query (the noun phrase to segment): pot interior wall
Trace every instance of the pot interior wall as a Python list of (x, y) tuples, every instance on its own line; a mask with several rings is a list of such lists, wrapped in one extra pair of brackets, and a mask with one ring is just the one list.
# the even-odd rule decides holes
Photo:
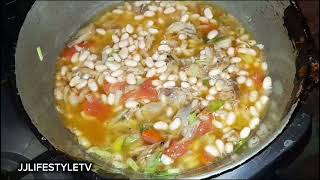
[[(73, 156), (89, 158), (82, 151), (77, 142), (73, 139), (71, 134), (64, 128), (55, 109), (53, 93), (54, 85), (55, 65), (58, 54), (72, 34), (78, 30), (85, 22), (89, 21), (92, 16), (108, 7), (112, 6), (119, 2), (111, 1), (37, 1), (28, 14), (20, 33), (16, 53), (16, 68), (17, 86), (25, 109), (40, 132), (54, 145), (59, 149)], [(212, 170), (217, 173), (239, 164), (253, 155), (257, 150), (261, 150), (272, 139), (279, 134), (284, 126), (289, 121), (286, 117), (290, 103), (294, 85), (295, 69), (295, 54), (283, 24), (282, 18), (284, 9), (288, 6), (288, 2), (282, 1), (278, 2), (274, 1), (238, 1), (234, 2), (228, 1), (217, 1), (216, 3), (239, 19), (251, 31), (258, 41), (265, 45), (269, 69), (269, 73), (273, 80), (274, 84), (274, 88), (271, 97), (271, 105), (263, 124), (269, 131), (269, 135), (260, 138), (262, 142), (238, 157), (233, 157), (214, 168), (213, 166), (191, 171), (183, 176), (189, 177), (198, 175), (203, 177), (212, 174)], [(41, 63), (36, 52), (37, 46), (41, 47), (44, 59)]]

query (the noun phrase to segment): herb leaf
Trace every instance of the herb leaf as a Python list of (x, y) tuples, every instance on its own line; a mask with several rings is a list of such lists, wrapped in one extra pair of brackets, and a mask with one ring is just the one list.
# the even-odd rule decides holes
[(209, 113), (210, 111), (211, 113), (216, 111), (220, 109), (225, 103), (225, 101), (221, 100), (215, 100), (211, 102), (210, 103), (208, 106)]

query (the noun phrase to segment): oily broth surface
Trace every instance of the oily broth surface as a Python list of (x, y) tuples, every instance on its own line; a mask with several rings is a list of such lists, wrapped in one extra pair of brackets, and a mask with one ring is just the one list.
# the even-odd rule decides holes
[[(153, 125), (159, 121), (169, 124), (173, 121), (173, 116), (168, 117), (165, 110), (169, 105), (164, 105), (162, 113), (155, 114), (152, 118), (147, 118), (142, 121), (133, 115), (128, 119), (121, 118), (115, 122), (114, 118), (125, 109), (124, 104), (113, 105), (103, 104), (105, 117), (100, 119), (85, 113), (83, 109), (88, 94), (96, 99), (102, 100), (101, 94), (105, 94), (104, 84), (109, 83), (104, 80), (102, 85), (98, 85), (97, 91), (93, 91), (87, 86), (77, 89), (68, 85), (79, 67), (83, 66), (81, 62), (74, 63), (67, 59), (63, 52), (57, 63), (57, 70), (56, 87), (62, 91), (63, 97), (57, 100), (57, 106), (63, 116), (63, 120), (66, 126), (77, 136), (80, 143), (85, 147), (90, 148), (94, 147), (112, 154), (111, 159), (122, 164), (112, 164), (116, 167), (121, 168), (133, 168), (127, 162), (128, 158), (133, 159), (139, 167), (136, 171), (145, 172), (150, 165), (149, 160), (140, 162), (132, 152), (136, 149), (150, 145), (143, 140), (142, 133), (145, 129), (155, 129)], [(192, 38), (185, 40), (192, 51), (186, 54), (182, 53), (177, 55), (178, 58), (184, 59), (192, 57), (198, 57), (201, 51), (208, 46), (207, 41), (207, 34), (213, 29), (219, 30), (220, 36), (233, 38), (231, 46), (236, 48), (249, 47), (257, 53), (254, 57), (243, 53), (235, 52), (234, 57), (239, 57), (243, 60), (237, 64), (238, 69), (247, 71), (247, 76), (253, 80), (253, 85), (249, 86), (245, 83), (237, 85), (239, 94), (239, 98), (237, 102), (237, 106), (225, 112), (232, 111), (236, 116), (236, 121), (230, 126), (226, 121), (228, 115), (222, 113), (215, 112), (214, 120), (219, 122), (225, 127), (232, 129), (237, 136), (238, 140), (231, 143), (235, 147), (239, 141), (240, 134), (245, 127), (249, 127), (252, 117), (249, 107), (257, 107), (257, 101), (250, 101), (249, 98), (251, 92), (255, 91), (258, 100), (262, 96), (267, 97), (267, 92), (264, 86), (264, 79), (266, 76), (266, 70), (263, 65), (265, 58), (262, 50), (254, 45), (241, 45), (241, 42), (249, 43), (252, 38), (244, 29), (236, 19), (218, 7), (198, 2), (180, 2), (179, 4), (188, 8), (189, 15), (198, 14), (204, 17), (204, 9), (209, 7), (216, 22), (209, 22), (212, 26), (210, 30), (197, 30), (196, 38)], [(97, 54), (97, 61), (102, 59), (102, 53), (107, 46), (112, 47), (114, 43), (112, 36), (114, 33), (114, 29), (121, 29), (129, 24), (136, 30), (139, 26), (146, 27), (150, 21), (155, 22), (151, 26), (159, 31), (153, 37), (154, 39), (149, 50), (145, 51), (138, 48), (135, 53), (141, 55), (141, 61), (157, 52), (158, 48), (163, 40), (176, 40), (178, 48), (182, 43), (176, 33), (167, 34), (167, 28), (173, 23), (181, 20), (181, 11), (177, 10), (169, 15), (157, 11), (153, 17), (145, 17), (141, 20), (135, 20), (135, 16), (141, 14), (132, 10), (125, 10), (121, 13), (115, 13), (111, 11), (107, 11), (92, 22), (95, 29), (104, 29), (104, 35), (94, 32), (84, 42), (91, 54)], [(212, 125), (210, 132), (207, 133), (200, 137), (194, 137), (188, 148), (188, 152), (174, 160), (170, 165), (164, 163), (157, 165), (155, 173), (176, 169), (180, 172), (201, 166), (208, 165), (202, 161), (203, 157), (207, 161), (215, 162), (217, 158), (206, 151), (206, 146), (211, 145), (217, 148), (217, 140), (223, 139), (228, 134), (223, 129)], [(176, 139), (181, 139), (181, 131), (171, 131), (167, 129), (165, 130), (156, 130), (165, 140), (172, 136)], [(189, 22), (197, 27), (207, 24), (200, 21), (196, 18), (190, 18)], [(126, 144), (124, 140), (133, 134), (138, 134), (138, 138), (132, 143)], [(133, 87), (125, 91), (129, 93), (131, 89), (136, 89), (147, 79), (144, 72), (141, 80)], [(261, 120), (265, 113), (265, 105), (260, 105), (259, 116)], [(205, 99), (209, 95), (208, 89), (201, 91), (203, 95), (198, 97)], [(121, 151), (115, 150), (116, 143), (122, 138)], [(70, 75), (61, 75), (62, 67), (67, 67)], [(78, 102), (75, 104), (71, 102), (70, 93), (78, 98)], [(176, 82), (177, 87), (181, 86), (182, 81), (178, 79)], [(174, 113), (180, 110), (178, 107), (172, 107)], [(223, 152), (219, 155), (225, 157), (228, 153)], [(231, 79), (236, 79), (238, 75), (231, 75)], [(139, 101), (141, 107), (147, 103)], [(222, 54), (226, 54), (226, 49), (222, 49)], [(165, 147), (158, 151), (164, 153)], [(145, 154), (152, 156), (155, 152)], [(227, 141), (223, 140), (225, 147)], [(164, 147), (164, 142), (159, 145)], [(160, 72), (156, 77), (161, 76)], [(215, 100), (210, 99), (209, 103)], [(97, 76), (94, 80), (98, 81)], [(125, 8), (130, 5), (124, 5)], [(244, 40), (240, 40), (242, 36)]]

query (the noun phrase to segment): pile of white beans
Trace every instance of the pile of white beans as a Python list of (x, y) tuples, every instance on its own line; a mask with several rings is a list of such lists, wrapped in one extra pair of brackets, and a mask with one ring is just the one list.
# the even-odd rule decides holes
[[(239, 66), (243, 59), (235, 55), (240, 53), (251, 56), (255, 58), (258, 53), (255, 49), (263, 50), (263, 45), (257, 44), (255, 40), (250, 40), (248, 35), (244, 33), (236, 39), (237, 46), (231, 46), (231, 42), (225, 42), (222, 46), (214, 48), (231, 63), (226, 70), (215, 68), (209, 70), (207, 76), (209, 79), (209, 87), (205, 86), (202, 80), (192, 76), (188, 76), (185, 70), (180, 69), (177, 73), (167, 73), (168, 65), (168, 56), (173, 50), (188, 53), (186, 47), (172, 47), (163, 39), (157, 44), (148, 45), (148, 38), (156, 38), (161, 33), (165, 33), (163, 29), (158, 29), (158, 24), (165, 24), (164, 19), (158, 16), (157, 20), (148, 20), (144, 23), (137, 25), (128, 24), (121, 28), (112, 30), (112, 45), (107, 45), (100, 54), (94, 54), (88, 49), (75, 45), (77, 52), (73, 54), (70, 61), (72, 65), (65, 65), (61, 66), (56, 76), (56, 87), (54, 92), (56, 100), (71, 104), (72, 106), (76, 106), (86, 99), (87, 94), (95, 94), (104, 103), (115, 106), (120, 105), (120, 99), (123, 94), (120, 92), (106, 94), (99, 91), (105, 83), (113, 84), (121, 82), (125, 82), (128, 86), (137, 87), (146, 79), (153, 77), (158, 77), (158, 79), (152, 80), (152, 84), (156, 89), (167, 88), (178, 88), (190, 90), (194, 97), (195, 103), (199, 103), (202, 108), (207, 107), (210, 102), (216, 99), (216, 95), (220, 92), (224, 91), (226, 85), (224, 80), (228, 80), (233, 76), (238, 85), (243, 85), (249, 88), (253, 87), (253, 80), (246, 69)], [(243, 127), (240, 132), (235, 131), (232, 126), (237, 120), (237, 114), (232, 106), (228, 101), (224, 104), (223, 108), (212, 114), (217, 117), (211, 122), (214, 127), (222, 130), (224, 134), (221, 139), (216, 139), (214, 143), (205, 146), (204, 150), (212, 156), (217, 157), (233, 152), (234, 146), (239, 140), (247, 138), (252, 130), (258, 126), (261, 120), (261, 113), (265, 108), (269, 100), (268, 96), (272, 88), (272, 82), (271, 77), (267, 76), (263, 79), (262, 87), (264, 94), (258, 93), (258, 90), (253, 90), (246, 94), (249, 102), (254, 104), (248, 107), (249, 127)], [(166, 2), (150, 2), (138, 1), (132, 4), (128, 3), (112, 11), (112, 13), (118, 16), (123, 15), (128, 11), (132, 12), (133, 6), (139, 7), (143, 3), (147, 3), (147, 10), (142, 14), (136, 14), (133, 19), (138, 22), (153, 18), (160, 13), (164, 16), (173, 16), (171, 15), (179, 11), (180, 22), (191, 23), (191, 20), (197, 20), (206, 23), (218, 23), (214, 18), (214, 14), (210, 8), (204, 8), (202, 15), (192, 13), (188, 11), (188, 7), (180, 3)], [(181, 118), (173, 118), (170, 123), (160, 121), (153, 123), (153, 128), (159, 131), (175, 131), (181, 127)], [(189, 57), (196, 60), (208, 58), (208, 45), (202, 49), (198, 55)], [(130, 99), (125, 102), (124, 107), (130, 109), (134, 109), (138, 107), (141, 102)], [(267, 71), (267, 63), (261, 60), (257, 61), (251, 62), (254, 67)], [(100, 27), (95, 29), (95, 36), (102, 37), (108, 35), (108, 30)], [(213, 39), (219, 35), (219, 29), (214, 29), (207, 34), (207, 40)], [(161, 162), (166, 165), (172, 164), (174, 161), (166, 155), (162, 155)], [(177, 40), (185, 43), (190, 37), (184, 33), (180, 33)], [(174, 114), (173, 108), (168, 107), (166, 111), (167, 118), (172, 118)], [(156, 51), (149, 55), (148, 46), (156, 46)], [(205, 97), (199, 96), (202, 91), (208, 92)], [(217, 57), (213, 57), (212, 61), (217, 61)], [(142, 53), (144, 51), (148, 52), (147, 55)]]

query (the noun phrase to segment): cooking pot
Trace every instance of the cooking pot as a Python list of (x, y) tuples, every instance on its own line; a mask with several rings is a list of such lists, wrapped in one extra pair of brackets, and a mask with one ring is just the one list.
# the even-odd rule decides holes
[[(101, 160), (85, 152), (84, 148), (80, 146), (75, 137), (64, 126), (55, 107), (54, 93), (56, 65), (57, 58), (66, 43), (75, 32), (97, 14), (120, 3), (116, 1), (37, 1), (30, 10), (21, 29), (16, 50), (16, 83), (24, 107), (39, 132), (58, 150), (75, 159), (89, 161), (95, 164), (97, 173), (102, 176), (113, 174), (120, 174), (126, 177), (135, 178), (146, 178), (145, 175), (113, 168)], [(227, 170), (237, 167), (265, 148), (283, 131), (299, 101), (302, 94), (307, 87), (306, 83), (310, 79), (308, 74), (317, 63), (314, 59), (306, 59), (307, 53), (302, 54), (297, 51), (305, 49), (298, 43), (292, 43), (287, 30), (283, 24), (283, 15), (287, 7), (294, 7), (294, 3), (290, 5), (290, 1), (218, 1), (214, 3), (239, 19), (252, 33), (255, 38), (264, 45), (269, 69), (269, 74), (273, 80), (273, 91), (270, 98), (270, 106), (267, 114), (263, 121), (251, 137), (251, 142), (255, 141), (241, 153), (232, 155), (212, 165), (191, 170), (180, 175), (175, 178), (205, 178), (222, 173)], [(36, 50), (38, 46), (42, 49), (43, 61), (40, 61)], [(303, 34), (304, 40), (293, 37), (293, 40), (309, 43), (307, 35)], [(285, 21), (289, 27), (291, 21)]]

